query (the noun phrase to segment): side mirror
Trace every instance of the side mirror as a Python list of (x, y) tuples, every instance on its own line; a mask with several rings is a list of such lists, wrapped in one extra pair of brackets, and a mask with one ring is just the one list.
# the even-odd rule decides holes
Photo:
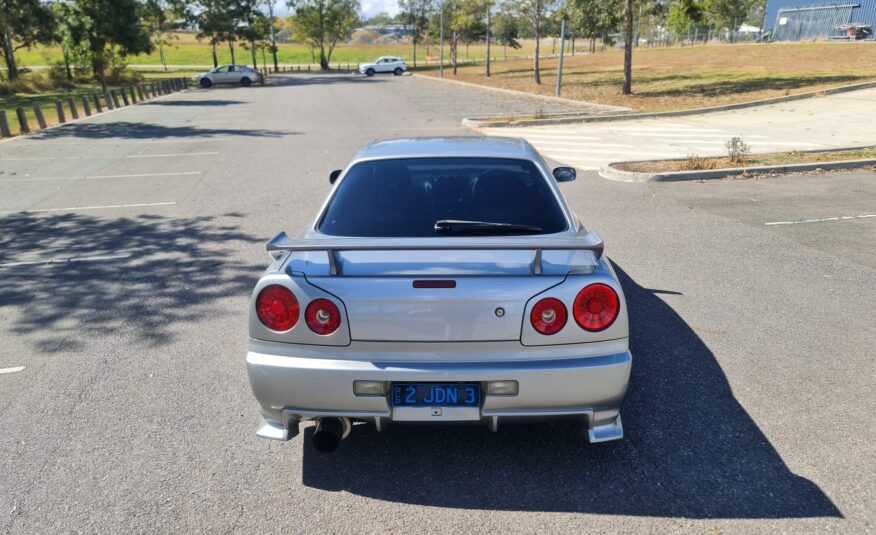
[(342, 172), (342, 170), (332, 170), (330, 174), (329, 180), (331, 184), (334, 184)]
[(576, 169), (569, 167), (558, 167), (553, 170), (553, 175), (557, 182), (568, 182), (576, 180)]

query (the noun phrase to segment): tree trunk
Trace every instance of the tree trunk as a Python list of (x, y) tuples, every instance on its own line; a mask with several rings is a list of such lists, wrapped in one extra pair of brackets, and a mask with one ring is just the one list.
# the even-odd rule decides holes
[(164, 71), (168, 70), (165, 59), (163, 47), (163, 43), (159, 39), (159, 48), (160, 62), (162, 66)]
[(624, 19), (624, 39), (625, 43), (624, 50), (624, 77), (622, 90), (622, 94), (629, 96), (632, 92), (631, 86), (632, 82), (632, 59), (633, 37), (633, 0), (625, 0)]
[(534, 80), (535, 84), (539, 85), (541, 84), (540, 73), (539, 61), (540, 47), (540, 24), (537, 16), (535, 24), (535, 44), (534, 67)]
[(416, 60), (417, 62), (417, 54), (416, 50), (417, 44), (417, 39), (413, 37), (412, 41), (413, 47), (413, 68), (416, 69), (417, 65)]
[(62, 47), (62, 53), (63, 59), (65, 66), (65, 71), (67, 80), (72, 80), (73, 78), (69, 60), (69, 55), (68, 51), (66, 47)]
[(231, 64), (236, 64), (235, 56), (235, 52), (233, 42), (230, 38), (228, 42), (231, 58)]
[(452, 35), (451, 44), (451, 56), (453, 71), (454, 76), (457, 75), (457, 68), (458, 44), (458, 40), (456, 31), (454, 31)]
[[(274, 70), (275, 73), (279, 71), (276, 42), (274, 30), (274, 21), (273, 4), (273, 0), (267, 0), (268, 7), (270, 26), (270, 38), (272, 54), (273, 58)], [(264, 55), (264, 48), (263, 50), (263, 57)]]
[(218, 67), (218, 60), (215, 41), (211, 41), (211, 45), (213, 64), (214, 62), (214, 68)]
[(2, 42), (3, 54), (6, 61), (7, 73), (8, 80), (11, 82), (15, 81), (19, 76), (15, 60), (15, 51), (12, 42), (11, 29), (8, 25), (2, 36)]
[(251, 54), (253, 62), (253, 66), (256, 71), (258, 71), (257, 60), (257, 53), (256, 48), (254, 43), (251, 39), (250, 44)]

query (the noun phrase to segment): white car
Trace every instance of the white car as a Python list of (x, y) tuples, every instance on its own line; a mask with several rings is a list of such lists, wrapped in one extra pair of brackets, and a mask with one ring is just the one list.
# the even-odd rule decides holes
[(408, 69), (402, 59), (397, 57), (384, 56), (371, 63), (362, 64), (359, 69), (360, 73), (364, 74), (370, 77), (377, 73), (392, 73), (397, 76), (399, 76)]
[(208, 88), (216, 84), (239, 84), (245, 87), (249, 86), (254, 82), (262, 82), (262, 75), (254, 69), (244, 65), (222, 65), (212, 70), (193, 77), (194, 82), (204, 88)]

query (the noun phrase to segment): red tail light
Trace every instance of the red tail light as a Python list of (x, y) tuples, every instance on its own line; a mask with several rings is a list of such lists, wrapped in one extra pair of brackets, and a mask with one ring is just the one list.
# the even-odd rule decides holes
[(531, 323), (534, 329), (540, 333), (546, 335), (552, 335), (559, 331), (565, 326), (568, 316), (566, 308), (560, 300), (553, 298), (545, 298), (536, 303), (532, 310), (530, 317)]
[(326, 299), (321, 298), (313, 301), (307, 306), (305, 313), (305, 319), (308, 326), (315, 333), (321, 335), (327, 335), (332, 333), (338, 329), (341, 317), (338, 307), (333, 303)]
[(618, 315), (620, 306), (618, 295), (611, 287), (600, 283), (587, 286), (578, 293), (573, 306), (573, 314), (578, 325), (585, 330), (593, 332), (605, 330), (614, 322)]
[(256, 310), (259, 320), (268, 328), (275, 331), (287, 331), (294, 327), (299, 319), (300, 310), (299, 303), (290, 289), (280, 285), (269, 285), (261, 290), (256, 300)]

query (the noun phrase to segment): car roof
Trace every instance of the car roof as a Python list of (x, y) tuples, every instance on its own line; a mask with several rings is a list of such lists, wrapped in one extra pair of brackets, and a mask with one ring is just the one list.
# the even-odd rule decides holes
[(476, 136), (460, 136), (456, 137), (429, 137), (400, 139), (380, 141), (372, 143), (360, 151), (354, 159), (360, 160), (367, 159), (384, 159), (414, 157), (497, 157), (536, 160), (540, 157), (533, 147), (526, 141), (518, 138)]

